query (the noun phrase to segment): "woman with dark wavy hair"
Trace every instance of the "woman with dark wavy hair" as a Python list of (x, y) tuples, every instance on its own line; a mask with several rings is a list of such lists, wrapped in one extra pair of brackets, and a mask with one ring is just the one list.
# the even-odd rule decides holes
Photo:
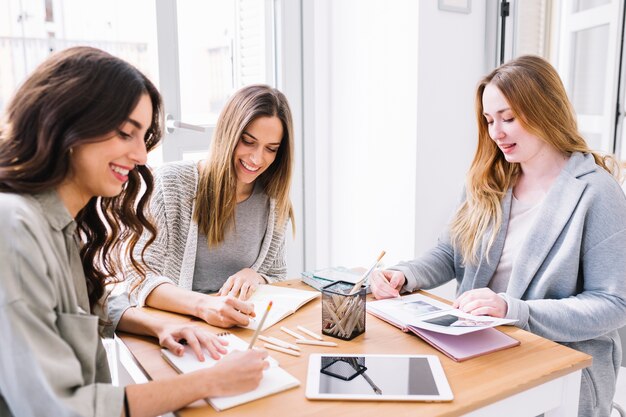
[(106, 311), (107, 285), (124, 279), (121, 265), (132, 265), (136, 276), (145, 276), (142, 260), (133, 255), (133, 249), (145, 229), (154, 238), (155, 230), (144, 214), (153, 186), (152, 174), (145, 165), (147, 154), (161, 139), (161, 98), (153, 84), (133, 66), (98, 49), (77, 46), (54, 54), (36, 69), (20, 88), (8, 107), (0, 131), (0, 329), (3, 339), (0, 355), (0, 415), (70, 415), (75, 413), (86, 416), (157, 415), (180, 408), (197, 399), (238, 393), (257, 387), (266, 364), (264, 351), (250, 351), (228, 355), (213, 368), (165, 380), (122, 388), (112, 386), (100, 335), (110, 334), (115, 329), (157, 337), (162, 345), (182, 355), (182, 338), (188, 342), (202, 361), (202, 346), (216, 359), (226, 350), (219, 338), (198, 327), (164, 324), (128, 306), (128, 297), (118, 297), (109, 304), (110, 315), (99, 319), (97, 314)]

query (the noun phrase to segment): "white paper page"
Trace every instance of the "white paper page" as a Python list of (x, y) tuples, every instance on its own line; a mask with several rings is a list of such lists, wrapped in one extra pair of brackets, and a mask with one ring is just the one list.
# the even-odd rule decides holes
[[(516, 322), (518, 320), (496, 318), (488, 316), (477, 316), (465, 313), (457, 309), (450, 309), (452, 310), (443, 311), (419, 317), (406, 324), (416, 327), (440, 333), (452, 335), (461, 335), (478, 331), (489, 328)], [(455, 322), (450, 325), (439, 325), (426, 322), (428, 321), (438, 319), (446, 318), (449, 317)]]
[(252, 391), (234, 396), (209, 398), (209, 401), (213, 407), (219, 410), (223, 410), (231, 407), (258, 399), (300, 385), (300, 381), (280, 367), (266, 369), (263, 373), (263, 377), (258, 387)]
[(368, 302), (366, 305), (367, 310), (373, 311), (379, 314), (405, 326), (419, 317), (441, 311), (447, 311), (453, 309), (450, 305), (443, 303), (421, 294), (413, 294), (393, 299), (386, 299)]
[(248, 326), (241, 326), (255, 331), (270, 301), (274, 302), (271, 309), (270, 309), (262, 330), (266, 329), (277, 323), (284, 318), (297, 310), (300, 305), (315, 298), (320, 296), (320, 292), (294, 289), (270, 285), (260, 285), (249, 300), (254, 304), (254, 310), (257, 317), (251, 318)]
[[(394, 322), (407, 326), (412, 326), (441, 333), (453, 335), (461, 335), (481, 330), (485, 328), (498, 326), (515, 322), (516, 320), (501, 319), (487, 316), (476, 316), (465, 313), (446, 304), (421, 294), (412, 294), (395, 299), (388, 299), (368, 302), (366, 308)], [(451, 325), (438, 325), (424, 322), (430, 320), (448, 315), (456, 316), (449, 321), (456, 321)], [(477, 326), (459, 326), (464, 323)]]
[[(182, 373), (189, 373), (200, 369), (209, 368), (215, 365), (219, 361), (210, 357), (209, 353), (204, 348), (203, 351), (205, 358), (204, 362), (199, 361), (190, 347), (186, 346), (182, 356), (178, 356), (166, 349), (161, 350), (162, 354), (166, 357), (168, 361), (172, 364)], [(219, 337), (227, 341), (230, 343), (226, 346), (227, 354), (233, 351), (244, 351), (248, 349), (249, 342), (243, 340), (237, 336), (232, 334), (230, 334)], [(270, 367), (275, 367), (279, 366), (278, 361), (269, 355), (267, 359), (270, 364)]]
[[(267, 360), (270, 364), (269, 368), (263, 371), (263, 377), (258, 387), (254, 390), (244, 393), (232, 396), (218, 397), (207, 399), (212, 406), (218, 410), (222, 410), (260, 398), (300, 385), (298, 380), (279, 366), (278, 362), (273, 358), (268, 356)], [(180, 373), (188, 373), (213, 366), (219, 361), (213, 360), (205, 351), (205, 362), (200, 362), (190, 348), (186, 347), (184, 354), (180, 358), (166, 349), (162, 349), (161, 352), (168, 362)], [(227, 348), (228, 352), (235, 350), (245, 350), (249, 346), (246, 342), (234, 335), (230, 334), (223, 337), (230, 342)]]

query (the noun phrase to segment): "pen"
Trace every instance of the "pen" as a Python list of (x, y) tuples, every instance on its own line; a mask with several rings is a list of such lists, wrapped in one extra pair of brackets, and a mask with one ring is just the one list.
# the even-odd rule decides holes
[(303, 332), (316, 339), (321, 341), (322, 339), (322, 337), (304, 327), (300, 325), (297, 325), (297, 329)]
[(289, 343), (273, 337), (268, 337), (261, 335), (258, 336), (259, 339), (272, 344), (278, 346), (285, 348), (299, 351), (301, 349), (297, 346)]
[(273, 302), (271, 301), (270, 301), (262, 317), (252, 338), (248, 347), (248, 349), (252, 349), (259, 335), (262, 329), (267, 316), (272, 306)]
[(314, 340), (303, 339), (299, 339), (295, 341), (298, 344), (312, 345), (321, 346), (328, 346), (333, 347), (337, 346), (337, 343), (333, 342)]
[(355, 283), (353, 287), (348, 294), (348, 295), (352, 295), (356, 293), (360, 288), (367, 278), (378, 264), (379, 262), (385, 254), (386, 252), (383, 250), (378, 257), (375, 262), (370, 268), (361, 278), (358, 282)]
[(302, 354), (298, 351), (292, 350), (288, 348), (284, 348), (279, 346), (268, 343), (265, 343), (264, 346), (265, 348), (285, 353), (294, 356), (299, 356)]
[(305, 337), (283, 326), (279, 329), (297, 339), (305, 339)]

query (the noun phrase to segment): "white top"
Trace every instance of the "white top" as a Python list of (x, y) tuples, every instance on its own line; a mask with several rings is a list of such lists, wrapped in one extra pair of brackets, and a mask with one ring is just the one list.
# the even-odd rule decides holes
[(489, 288), (498, 293), (502, 293), (506, 292), (515, 260), (526, 237), (530, 228), (535, 220), (538, 209), (541, 205), (543, 198), (537, 202), (532, 203), (528, 203), (518, 200), (513, 195), (511, 206), (511, 212), (501, 257), (495, 272), (489, 284)]

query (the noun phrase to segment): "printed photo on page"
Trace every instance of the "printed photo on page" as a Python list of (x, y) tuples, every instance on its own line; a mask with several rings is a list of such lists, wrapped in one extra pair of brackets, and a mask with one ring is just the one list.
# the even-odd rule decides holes
[(483, 329), (512, 323), (517, 320), (504, 319), (487, 316), (477, 316), (465, 313), (457, 309), (452, 309), (422, 316), (417, 319), (407, 323), (410, 326), (445, 334), (454, 335), (460, 335), (478, 331)]
[(413, 294), (394, 299), (387, 299), (368, 302), (367, 307), (368, 311), (397, 323), (397, 322), (407, 324), (412, 323), (417, 319), (422, 316), (444, 311), (451, 310), (451, 306), (421, 294)]
[(373, 301), (367, 303), (367, 311), (382, 319), (395, 324), (403, 328), (410, 326), (450, 335), (460, 335), (515, 322), (515, 320), (500, 319), (487, 316), (474, 316), (453, 308), (447, 304), (421, 294), (413, 294), (398, 298)]

